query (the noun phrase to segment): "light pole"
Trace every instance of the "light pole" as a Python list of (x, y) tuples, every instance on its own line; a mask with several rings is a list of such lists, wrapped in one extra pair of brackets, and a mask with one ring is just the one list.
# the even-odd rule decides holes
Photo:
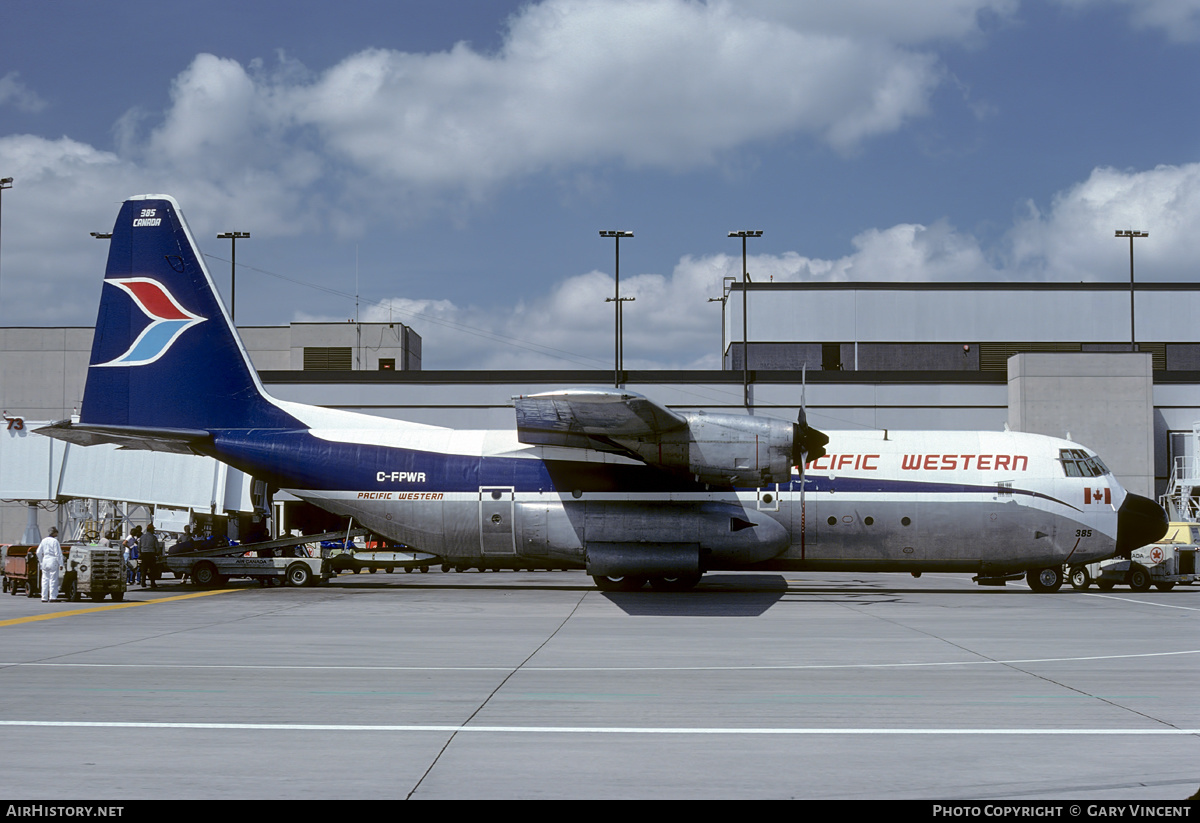
[(249, 239), (251, 235), (247, 232), (231, 232), (218, 233), (217, 239), (231, 239), (231, 297), (230, 314), (231, 322), (236, 328), (236, 243), (237, 239)]
[(719, 302), (721, 305), (721, 317), (722, 321), (721, 332), (721, 345), (720, 354), (721, 368), (724, 370), (726, 329), (725, 311), (730, 289), (730, 281), (734, 281), (737, 279), (731, 276), (725, 276), (722, 283), (723, 289), (722, 297), (708, 298), (708, 302)]
[[(13, 177), (8, 177), (0, 179), (0, 193), (12, 187), (13, 181)], [(0, 235), (2, 235), (2, 212), (0, 212)], [(0, 197), (0, 204), (2, 204), (2, 197)]]
[(1129, 238), (1130, 266), (1130, 326), (1131, 350), (1136, 350), (1134, 307), (1134, 239), (1148, 237), (1149, 233), (1145, 231), (1135, 230), (1116, 230), (1115, 234), (1117, 238), (1125, 237)]
[(615, 303), (614, 361), (614, 387), (619, 388), (621, 383), (621, 374), (623, 367), (623, 348), (622, 344), (623, 330), (623, 320), (622, 303), (635, 298), (621, 298), (619, 288), (619, 244), (622, 237), (634, 238), (634, 233), (629, 230), (600, 230), (599, 235), (604, 238), (613, 238), (615, 242), (615, 296), (605, 301)]
[(748, 285), (750, 281), (747, 266), (747, 238), (754, 237), (762, 237), (762, 230), (740, 230), (727, 232), (729, 237), (740, 237), (742, 242), (743, 280), (743, 304), (742, 308), (743, 330), (743, 370), (744, 392), (744, 405), (750, 410), (748, 367), (748, 328), (747, 321)]

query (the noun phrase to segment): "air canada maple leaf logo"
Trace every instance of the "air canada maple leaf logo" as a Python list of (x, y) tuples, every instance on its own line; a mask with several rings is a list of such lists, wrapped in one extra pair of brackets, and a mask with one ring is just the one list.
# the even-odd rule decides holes
[(206, 319), (185, 309), (159, 281), (144, 277), (105, 280), (107, 284), (115, 286), (128, 293), (138, 307), (151, 321), (123, 354), (113, 360), (95, 365), (102, 366), (138, 366), (153, 363), (160, 359), (186, 330)]

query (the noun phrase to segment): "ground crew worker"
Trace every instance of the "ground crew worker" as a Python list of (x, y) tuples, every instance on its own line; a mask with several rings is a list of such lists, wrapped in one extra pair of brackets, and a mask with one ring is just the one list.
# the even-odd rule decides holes
[(127, 585), (142, 581), (138, 543), (141, 534), (141, 526), (134, 526), (124, 543), (128, 570)]
[(41, 572), (41, 602), (48, 602), (59, 599), (59, 588), (64, 560), (61, 544), (57, 538), (58, 532), (57, 527), (51, 526), (47, 537), (41, 541), (36, 552), (39, 568)]
[(148, 580), (151, 588), (155, 588), (158, 574), (157, 562), (162, 545), (157, 536), (154, 525), (150, 523), (139, 541), (140, 564), (143, 568), (143, 578), (142, 585), (144, 588)]

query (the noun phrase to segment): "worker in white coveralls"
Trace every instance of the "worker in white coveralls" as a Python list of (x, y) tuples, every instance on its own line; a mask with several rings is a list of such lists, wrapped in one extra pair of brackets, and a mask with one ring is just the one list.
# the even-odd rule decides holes
[(57, 528), (52, 526), (48, 532), (48, 536), (41, 541), (36, 552), (41, 575), (41, 602), (48, 602), (58, 599), (62, 571), (64, 563), (64, 558), (60, 542), (57, 538), (58, 532)]

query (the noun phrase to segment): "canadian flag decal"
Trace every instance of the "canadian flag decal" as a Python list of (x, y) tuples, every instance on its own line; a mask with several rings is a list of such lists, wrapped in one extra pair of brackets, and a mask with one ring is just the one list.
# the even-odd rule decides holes
[(1084, 503), (1089, 504), (1094, 502), (1097, 503), (1111, 504), (1111, 489), (1107, 487), (1093, 489), (1091, 488), (1085, 488), (1084, 493)]

